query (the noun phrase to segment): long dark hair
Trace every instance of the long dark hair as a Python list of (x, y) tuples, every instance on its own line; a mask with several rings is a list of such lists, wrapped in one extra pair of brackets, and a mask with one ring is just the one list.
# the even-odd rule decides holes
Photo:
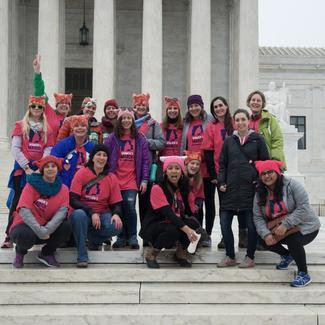
[(165, 129), (167, 129), (170, 123), (174, 123), (176, 128), (180, 130), (184, 129), (183, 128), (183, 120), (182, 115), (180, 110), (179, 109), (179, 114), (175, 123), (167, 116), (167, 110), (166, 108), (166, 113), (163, 119), (162, 126)]
[(215, 118), (216, 122), (217, 123), (218, 123), (218, 119), (214, 111), (214, 103), (216, 100), (220, 100), (226, 107), (227, 105), (227, 110), (224, 119), (224, 123), (226, 131), (228, 135), (232, 135), (234, 130), (232, 121), (232, 117), (231, 115), (229, 106), (227, 101), (224, 97), (220, 96), (216, 96), (218, 97), (213, 98), (210, 104), (210, 109), (211, 115)]
[[(256, 189), (256, 191), (259, 197), (259, 201), (258, 205), (261, 206), (265, 206), (267, 201), (268, 194), (268, 190), (267, 186), (263, 183), (261, 179), (259, 178)], [(273, 192), (274, 198), (275, 201), (278, 202), (283, 200), (283, 175), (278, 175)]]
[[(117, 119), (117, 122), (114, 129), (114, 132), (118, 139), (119, 139), (125, 134), (124, 132), (124, 128), (123, 128), (121, 123), (122, 117), (121, 117)], [(130, 131), (130, 134), (131, 138), (136, 138), (138, 134), (135, 124), (134, 120), (133, 119)]]

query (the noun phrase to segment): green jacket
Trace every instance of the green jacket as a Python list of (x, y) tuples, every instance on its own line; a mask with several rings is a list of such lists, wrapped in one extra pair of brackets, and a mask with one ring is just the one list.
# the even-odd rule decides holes
[(48, 97), (45, 92), (45, 86), (44, 81), (42, 78), (42, 77), (41, 73), (34, 73), (34, 77), (33, 81), (34, 85), (34, 96), (45, 96), (46, 104), (48, 101)]
[(281, 161), (285, 163), (284, 148), (284, 144), (282, 131), (280, 126), (275, 116), (270, 113), (266, 110), (263, 110), (261, 119), (259, 123), (259, 132), (264, 138), (270, 155), (270, 159), (275, 160)]

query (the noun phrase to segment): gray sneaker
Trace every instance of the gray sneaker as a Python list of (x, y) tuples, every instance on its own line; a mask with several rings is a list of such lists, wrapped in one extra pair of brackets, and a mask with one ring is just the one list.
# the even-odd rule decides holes
[(233, 259), (227, 256), (225, 256), (217, 265), (217, 267), (227, 267), (236, 266), (237, 264), (237, 262), (235, 258)]
[(251, 268), (255, 266), (255, 264), (254, 260), (250, 258), (247, 256), (245, 256), (245, 257), (241, 263), (240, 263), (238, 267), (241, 268)]

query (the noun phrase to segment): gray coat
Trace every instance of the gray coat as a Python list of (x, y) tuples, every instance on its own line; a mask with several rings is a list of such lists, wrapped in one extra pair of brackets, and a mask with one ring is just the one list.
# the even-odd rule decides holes
[[(286, 206), (288, 212), (282, 224), (288, 228), (296, 226), (300, 226), (300, 232), (304, 235), (314, 232), (320, 228), (320, 222), (314, 211), (312, 209), (309, 203), (308, 195), (303, 186), (296, 180), (288, 177), (284, 177), (283, 200)], [(259, 198), (257, 193), (254, 199), (254, 206), (253, 210), (254, 216), (254, 221), (257, 233), (263, 238), (264, 238), (271, 233), (267, 226), (267, 218), (265, 214), (265, 207), (258, 206)]]

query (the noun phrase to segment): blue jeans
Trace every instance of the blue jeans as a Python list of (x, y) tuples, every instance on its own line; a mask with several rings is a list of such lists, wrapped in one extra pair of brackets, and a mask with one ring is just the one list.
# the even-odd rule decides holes
[(234, 214), (240, 217), (245, 219), (248, 231), (248, 242), (247, 251), (246, 255), (253, 260), (256, 248), (257, 239), (257, 235), (255, 227), (253, 220), (253, 214), (252, 210), (244, 210), (240, 211), (230, 210), (220, 210), (220, 222), (222, 234), (225, 243), (226, 249), (226, 255), (231, 258), (235, 258), (234, 242), (234, 238), (231, 226)]
[(100, 229), (96, 229), (92, 226), (92, 222), (91, 218), (87, 215), (85, 211), (81, 209), (76, 209), (72, 214), (70, 219), (75, 240), (78, 252), (78, 262), (83, 261), (88, 261), (88, 255), (86, 242), (89, 235), (89, 241), (94, 245), (100, 245), (109, 237), (116, 236), (121, 230), (116, 229), (115, 223), (111, 223), (112, 213), (107, 212), (100, 214), (101, 225)]
[(137, 235), (137, 219), (136, 206), (135, 208), (136, 202), (137, 190), (133, 190), (129, 189), (131, 190), (122, 190), (121, 193), (123, 200), (122, 204), (123, 220), (123, 233), (119, 236), (121, 236), (127, 239), (131, 237), (132, 236)]

